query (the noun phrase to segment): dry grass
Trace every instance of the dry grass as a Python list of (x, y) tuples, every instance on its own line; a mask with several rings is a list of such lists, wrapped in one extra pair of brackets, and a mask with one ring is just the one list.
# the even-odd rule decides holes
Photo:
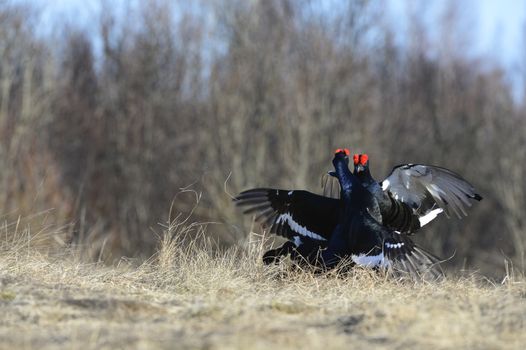
[(31, 247), (29, 231), (20, 231), (19, 240), (4, 241), (0, 256), (0, 348), (80, 348), (84, 349), (147, 348), (224, 348), (255, 349), (282, 348), (386, 348), (521, 348), (526, 341), (526, 284), (524, 278), (509, 276), (503, 284), (491, 284), (478, 277), (450, 279), (436, 284), (393, 281), (360, 269), (346, 276), (318, 275), (292, 268), (286, 264), (268, 268), (260, 263), (261, 245), (257, 238), (242, 247), (219, 252), (203, 239), (192, 239), (189, 244), (182, 244), (186, 236), (203, 234), (204, 228), (198, 225), (175, 224), (167, 229), (156, 256), (141, 265), (126, 260), (112, 267), (82, 262), (74, 249), (43, 254)]

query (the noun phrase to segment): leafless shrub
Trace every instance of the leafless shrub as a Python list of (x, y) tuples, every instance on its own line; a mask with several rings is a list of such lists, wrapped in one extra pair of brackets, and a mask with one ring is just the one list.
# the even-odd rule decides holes
[(55, 207), (56, 220), (73, 220), (73, 242), (86, 248), (92, 258), (110, 261), (125, 256), (149, 257), (154, 250), (156, 223), (166, 221), (166, 210), (182, 187), (202, 193), (198, 209), (190, 200), (175, 200), (173, 211), (184, 213), (192, 211), (198, 220), (220, 222), (206, 232), (222, 245), (231, 245), (246, 236), (246, 229), (233, 225), (243, 220), (231, 204), (229, 193), (257, 185), (318, 190), (320, 175), (330, 168), (331, 149), (342, 146), (371, 154), (373, 174), (380, 179), (393, 165), (404, 162), (430, 163), (449, 167), (471, 180), (485, 198), (463, 221), (443, 219), (421, 235), (424, 244), (444, 257), (454, 255), (453, 266), (474, 266), (491, 275), (497, 275), (504, 259), (511, 259), (516, 266), (523, 266), (525, 241), (523, 213), (526, 193), (523, 184), (525, 119), (524, 101), (513, 101), (512, 87), (498, 66), (492, 68), (484, 60), (467, 57), (459, 47), (467, 41), (458, 33), (461, 14), (452, 7), (444, 13), (440, 41), (435, 43), (415, 13), (409, 15), (413, 27), (408, 46), (397, 46), (376, 1), (352, 1), (332, 11), (316, 1), (218, 1), (187, 5), (160, 0), (129, 7), (124, 16), (105, 6), (95, 33), (75, 28), (66, 29), (58, 46), (37, 37), (30, 18), (31, 9), (2, 4), (0, 11), (0, 131), (2, 136), (0, 152), (0, 199), (5, 212), (16, 211), (18, 216)]

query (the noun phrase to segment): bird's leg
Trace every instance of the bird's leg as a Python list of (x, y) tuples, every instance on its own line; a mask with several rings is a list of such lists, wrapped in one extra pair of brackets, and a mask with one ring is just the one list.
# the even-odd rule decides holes
[(300, 246), (294, 248), (291, 254), (291, 259), (298, 263), (307, 263), (313, 265), (319, 265), (319, 258), (321, 255), (321, 250), (323, 247), (317, 242), (304, 241)]
[(267, 265), (274, 263), (278, 263), (281, 259), (282, 257), (287, 255), (293, 251), (295, 247), (294, 243), (290, 241), (286, 241), (281, 247), (267, 251), (263, 256), (263, 262)]

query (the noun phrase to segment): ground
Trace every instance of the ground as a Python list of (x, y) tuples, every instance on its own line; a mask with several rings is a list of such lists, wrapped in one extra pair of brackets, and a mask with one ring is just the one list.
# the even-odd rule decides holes
[(164, 239), (157, 254), (145, 263), (124, 260), (112, 266), (84, 262), (73, 248), (44, 253), (30, 246), (31, 239), (26, 237), (13, 244), (3, 244), (0, 254), (0, 342), (1, 349), (53, 349), (57, 348), (84, 349), (149, 348), (264, 349), (334, 349), (363, 348), (394, 349), (400, 348), (427, 349), (475, 348), (490, 349), (521, 349), (526, 341), (526, 280), (511, 273), (501, 282), (491, 282), (475, 274), (467, 278), (449, 277), (443, 282), (401, 281), (360, 269), (344, 275), (334, 273), (318, 274), (292, 267), (286, 263), (269, 267), (261, 263), (262, 246), (255, 241), (227, 251), (214, 250), (206, 243), (182, 244), (181, 240)]

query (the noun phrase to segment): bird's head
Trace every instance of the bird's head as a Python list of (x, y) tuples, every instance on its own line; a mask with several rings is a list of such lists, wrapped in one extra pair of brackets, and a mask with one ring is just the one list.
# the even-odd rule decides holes
[(342, 149), (339, 148), (335, 150), (334, 155), (333, 164), (335, 164), (335, 162), (344, 161), (348, 166), (349, 162), (349, 157), (350, 153), (349, 149), (346, 148)]
[(354, 154), (353, 159), (354, 166), (354, 170), (355, 174), (359, 174), (363, 172), (367, 169), (369, 165), (369, 161), (368, 156), (367, 154)]

